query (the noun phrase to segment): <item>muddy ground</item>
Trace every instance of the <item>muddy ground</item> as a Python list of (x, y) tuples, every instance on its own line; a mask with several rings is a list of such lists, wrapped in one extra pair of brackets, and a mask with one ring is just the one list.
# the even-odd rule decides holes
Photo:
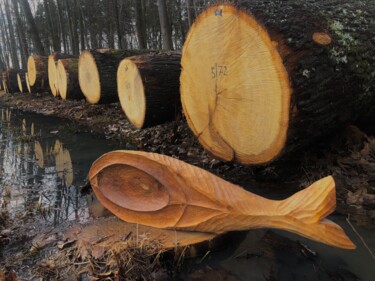
[[(375, 137), (369, 133), (364, 132), (352, 125), (334, 133), (331, 137), (312, 147), (267, 166), (257, 167), (248, 167), (232, 163), (226, 163), (215, 159), (204, 151), (188, 127), (182, 116), (177, 117), (175, 121), (152, 128), (141, 130), (134, 129), (127, 120), (119, 104), (101, 105), (90, 105), (83, 101), (63, 101), (47, 93), (34, 95), (26, 94), (2, 95), (0, 101), (2, 105), (48, 116), (62, 117), (60, 130), (70, 130), (79, 133), (83, 131), (89, 131), (103, 138), (114, 140), (124, 144), (130, 144), (136, 149), (166, 154), (187, 162), (201, 167), (229, 181), (240, 185), (255, 193), (274, 199), (285, 198), (315, 181), (330, 174), (334, 176), (337, 186), (337, 212), (346, 216), (350, 216), (350, 220), (358, 225), (363, 225), (368, 228), (374, 228), (375, 224)], [(7, 231), (8, 227), (3, 227), (0, 238), (0, 243), (8, 243), (7, 239), (11, 239)], [(20, 233), (12, 243), (24, 243), (26, 238)], [(44, 265), (43, 270), (47, 272), (44, 276), (50, 276), (52, 281), (54, 276), (48, 269), (49, 265)], [(1, 214), (0, 219), (0, 224), (6, 225), (6, 214)], [(198, 273), (191, 275), (192, 280), (203, 280)], [(24, 219), (26, 230), (29, 218), (26, 213)], [(301, 245), (296, 245), (298, 254), (303, 250)], [(12, 272), (10, 268), (7, 272), (8, 277), (12, 278)], [(27, 252), (31, 257), (36, 253)], [(164, 272), (159, 279), (165, 278)], [(234, 280), (229, 276), (227, 280)], [(268, 234), (265, 239), (270, 239)], [(62, 233), (55, 230), (54, 233)], [(69, 226), (60, 226), (66, 228)]]

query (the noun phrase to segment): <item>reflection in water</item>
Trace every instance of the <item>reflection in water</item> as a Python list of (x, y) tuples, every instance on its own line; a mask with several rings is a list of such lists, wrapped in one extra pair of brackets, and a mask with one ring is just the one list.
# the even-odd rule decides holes
[[(0, 150), (0, 193), (1, 205), (13, 215), (23, 215), (29, 212), (36, 214), (41, 214), (44, 219), (44, 223), (50, 223), (56, 225), (64, 221), (73, 220), (86, 221), (89, 216), (89, 211), (85, 197), (81, 196), (78, 186), (83, 184), (92, 161), (102, 154), (112, 149), (108, 142), (102, 141), (92, 142), (92, 136), (85, 135), (79, 136), (67, 133), (57, 135), (48, 133), (55, 130), (60, 120), (43, 120), (36, 115), (30, 114), (26, 116), (20, 112), (2, 108), (1, 113)], [(71, 151), (77, 151), (74, 155), (76, 160), (73, 166)], [(81, 145), (85, 145), (85, 153), (81, 154)]]

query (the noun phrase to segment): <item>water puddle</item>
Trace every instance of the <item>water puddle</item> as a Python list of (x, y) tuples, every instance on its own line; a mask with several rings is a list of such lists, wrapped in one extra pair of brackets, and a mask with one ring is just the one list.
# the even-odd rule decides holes
[[(6, 210), (10, 217), (16, 217), (23, 216), (28, 213), (39, 213), (39, 223), (56, 226), (62, 222), (71, 221), (85, 222), (90, 216), (88, 200), (95, 201), (90, 194), (87, 198), (81, 195), (79, 187), (85, 184), (87, 173), (93, 161), (104, 153), (116, 149), (116, 145), (106, 140), (96, 138), (88, 133), (76, 133), (77, 128), (70, 124), (64, 124), (64, 120), (58, 119), (2, 108), (1, 113), (0, 154), (0, 194), (2, 194), (2, 211)], [(99, 208), (94, 204), (93, 211)]]

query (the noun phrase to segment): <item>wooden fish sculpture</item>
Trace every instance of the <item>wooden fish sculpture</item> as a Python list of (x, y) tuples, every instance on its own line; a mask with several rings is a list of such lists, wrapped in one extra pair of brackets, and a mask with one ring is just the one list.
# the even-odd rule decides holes
[(277, 228), (289, 231), (326, 244), (342, 248), (351, 249), (356, 247), (346, 235), (340, 226), (324, 218), (335, 210), (336, 202), (335, 184), (333, 178), (329, 176), (314, 183), (309, 187), (284, 200), (269, 200), (249, 192), (238, 186), (230, 183), (204, 170), (168, 156), (138, 151), (114, 151), (104, 155), (94, 162), (89, 173), (89, 179), (96, 196), (105, 207), (124, 221), (160, 228), (174, 229), (215, 233), (260, 228)]

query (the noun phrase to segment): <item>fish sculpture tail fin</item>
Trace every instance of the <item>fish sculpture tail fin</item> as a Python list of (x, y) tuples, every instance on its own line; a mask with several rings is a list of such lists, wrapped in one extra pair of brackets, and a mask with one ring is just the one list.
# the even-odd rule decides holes
[(337, 247), (348, 249), (353, 249), (356, 247), (348, 237), (340, 226), (329, 220), (324, 218), (334, 211), (336, 206), (336, 195), (334, 179), (330, 176), (329, 176), (314, 183), (307, 188), (282, 201), (279, 210), (285, 214), (288, 219), (283, 223), (287, 224), (282, 228), (291, 230), (305, 237)]

